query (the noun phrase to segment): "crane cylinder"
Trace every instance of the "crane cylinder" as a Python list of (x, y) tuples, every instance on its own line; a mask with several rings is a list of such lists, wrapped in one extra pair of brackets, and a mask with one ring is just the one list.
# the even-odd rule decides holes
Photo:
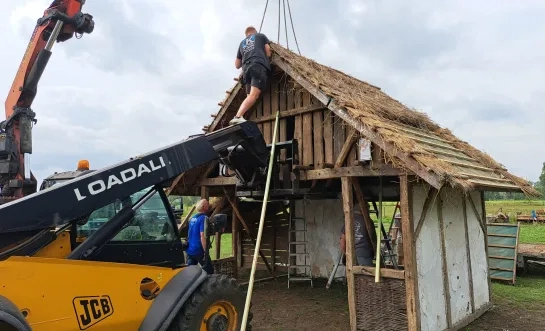
[(33, 119), (29, 115), (25, 113), (21, 113), (19, 117), (20, 141), (20, 152), (25, 153), (32, 154), (32, 129)]

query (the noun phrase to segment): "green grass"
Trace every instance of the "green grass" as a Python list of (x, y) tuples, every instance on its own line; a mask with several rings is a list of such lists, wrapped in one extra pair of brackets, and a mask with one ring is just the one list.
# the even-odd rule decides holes
[[(230, 233), (226, 233), (221, 235), (220, 256), (220, 258), (225, 258), (233, 256), (232, 251), (232, 236)], [(215, 237), (214, 236), (212, 240), (213, 240), (210, 251), (210, 254), (213, 260), (217, 259), (216, 258), (216, 244)]]
[(545, 209), (545, 202), (541, 200), (496, 200), (494, 201), (486, 201), (485, 206), (487, 214), (495, 214), (501, 209), (503, 213), (509, 214), (511, 219), (515, 221), (517, 212), (521, 212), (523, 214), (531, 214), (531, 210), (541, 210)]
[(493, 282), (492, 285), (492, 289), (493, 299), (515, 305), (521, 308), (530, 309), (545, 309), (545, 278), (531, 277), (525, 276), (527, 277), (517, 277), (516, 285), (511, 285)]
[(545, 244), (545, 225), (541, 224), (535, 224), (537, 225), (529, 224), (521, 224), (519, 238), (519, 243), (536, 244)]
[[(545, 203), (541, 200), (497, 200), (495, 201), (486, 201), (485, 206), (487, 214), (497, 214), (500, 210), (505, 214), (509, 215), (511, 222), (516, 222), (516, 214), (521, 213), (527, 215), (531, 214), (532, 210), (540, 210), (545, 209)], [(545, 244), (545, 225), (541, 224), (527, 224), (521, 223), (519, 238), (519, 243), (538, 244)]]

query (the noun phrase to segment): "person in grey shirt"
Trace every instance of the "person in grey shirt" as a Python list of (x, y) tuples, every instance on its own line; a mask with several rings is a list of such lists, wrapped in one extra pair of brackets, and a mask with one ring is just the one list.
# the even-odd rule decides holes
[[(354, 204), (354, 242), (357, 265), (366, 266), (373, 266), (374, 248), (369, 239), (369, 235), (366, 227), (364, 218), (358, 203)], [(341, 230), (340, 247), (343, 254), (346, 254), (345, 224)], [(375, 244), (377, 239), (376, 233), (374, 230), (371, 235)]]

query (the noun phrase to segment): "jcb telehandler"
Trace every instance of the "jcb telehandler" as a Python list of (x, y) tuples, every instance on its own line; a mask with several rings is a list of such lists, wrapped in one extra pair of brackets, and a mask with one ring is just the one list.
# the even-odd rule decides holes
[[(247, 122), (222, 129), (206, 135), (199, 135), (99, 170), (92, 171), (36, 192), (36, 182), (32, 174), (27, 178), (24, 169), (24, 154), (31, 152), (31, 126), (34, 115), (30, 108), (39, 78), (50, 55), (51, 46), (54, 42), (67, 40), (75, 33), (90, 33), (94, 24), (91, 15), (80, 13), (84, 0), (56, 0), (39, 20), (6, 104), (7, 119), (1, 126), (3, 130), (0, 136), (0, 174), (3, 186), (0, 214), (0, 330), (12, 331), (45, 330), (182, 330), (186, 331), (207, 330), (239, 331), (246, 297), (235, 280), (219, 274), (209, 275), (198, 266), (186, 266), (183, 253), (184, 248), (175, 220), (164, 191), (178, 175), (211, 161), (218, 160), (234, 172), (242, 185), (251, 186), (264, 180), (269, 151), (255, 123)], [(226, 215), (218, 215), (208, 223), (206, 233), (220, 232), (225, 225)], [(93, 229), (87, 225), (97, 219), (104, 221)]]

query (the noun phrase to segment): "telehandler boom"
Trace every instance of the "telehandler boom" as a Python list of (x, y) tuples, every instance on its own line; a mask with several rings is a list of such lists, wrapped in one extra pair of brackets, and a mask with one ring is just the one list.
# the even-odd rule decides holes
[[(199, 266), (187, 266), (184, 260), (183, 245), (164, 189), (180, 174), (211, 161), (218, 160), (234, 172), (241, 182), (247, 183), (266, 172), (269, 150), (256, 124), (252, 122), (246, 122), (204, 135), (199, 135), (108, 167), (94, 171), (0, 206), (0, 278), (3, 285), (0, 289), (0, 330), (3, 323), (13, 326), (15, 330), (69, 330), (93, 328), (104, 330), (211, 330), (239, 331), (246, 296), (239, 289), (236, 281), (223, 275), (208, 275)], [(76, 234), (102, 210), (122, 200), (122, 208), (107, 216), (108, 220), (79, 244), (75, 239)], [(165, 218), (139, 213), (152, 200), (162, 202)], [(209, 223), (207, 234), (221, 232), (226, 220), (226, 215), (220, 214)]]

